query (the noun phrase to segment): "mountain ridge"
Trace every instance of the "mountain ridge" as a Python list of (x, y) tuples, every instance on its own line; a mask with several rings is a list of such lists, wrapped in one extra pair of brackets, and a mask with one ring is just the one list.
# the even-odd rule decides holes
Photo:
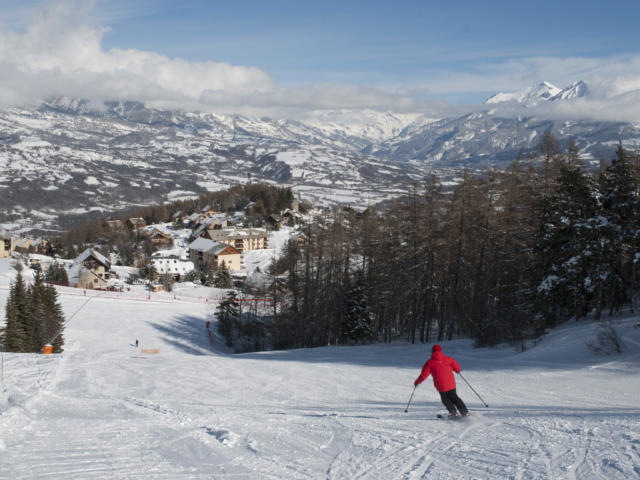
[(569, 100), (582, 97), (589, 95), (589, 89), (586, 83), (581, 80), (577, 80), (570, 85), (564, 88), (560, 88), (546, 81), (540, 82), (539, 84), (514, 92), (500, 92), (488, 98), (484, 103), (488, 105), (512, 102), (528, 107), (536, 106), (545, 101), (550, 101)]
[[(640, 144), (640, 126), (625, 122), (546, 120), (535, 116), (536, 110), (524, 108), (515, 115), (491, 103), (472, 113), (444, 118), (422, 114), (346, 110), (319, 113), (306, 121), (152, 109), (139, 102), (99, 102), (61, 97), (32, 108), (11, 108), (0, 110), (0, 222), (24, 221), (29, 218), (44, 227), (52, 227), (60, 215), (115, 210), (191, 197), (232, 184), (253, 181), (289, 185), (300, 194), (320, 203), (348, 203), (356, 206), (384, 200), (408, 191), (410, 184), (434, 173), (446, 179), (454, 176), (460, 167), (475, 169), (505, 166), (516, 158), (535, 157), (540, 139), (549, 130), (562, 142), (570, 137), (577, 142), (582, 158), (589, 163), (612, 157), (618, 140), (633, 150)], [(582, 82), (576, 82), (563, 90), (546, 83), (535, 91), (549, 102), (569, 102), (587, 94), (589, 88)]]

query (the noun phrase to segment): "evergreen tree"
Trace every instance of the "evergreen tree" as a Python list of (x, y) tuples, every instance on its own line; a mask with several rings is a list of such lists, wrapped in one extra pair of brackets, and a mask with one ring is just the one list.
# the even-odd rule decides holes
[(69, 281), (65, 266), (57, 262), (50, 263), (50, 265), (45, 274), (45, 281), (48, 283), (53, 283), (58, 285), (69, 286)]
[(214, 284), (214, 275), (212, 270), (211, 269), (208, 265), (204, 265), (201, 271), (200, 276), (200, 281), (202, 285), (209, 286), (213, 286)]
[(36, 272), (33, 284), (27, 287), (19, 272), (15, 281), (11, 286), (9, 298), (6, 307), (5, 347), (7, 351), (18, 352), (41, 352), (43, 347), (47, 342), (51, 342), (56, 353), (61, 352), (64, 341), (62, 334), (64, 322), (64, 317), (61, 306), (58, 302), (58, 295), (54, 286), (45, 284), (40, 273)]
[(218, 269), (215, 273), (213, 280), (213, 286), (220, 288), (233, 288), (233, 283), (231, 275), (229, 271), (226, 267), (224, 260)]
[(27, 288), (20, 272), (18, 272), (15, 282), (11, 285), (9, 297), (6, 307), (5, 350), (12, 352), (26, 352), (29, 346), (30, 340), (27, 336), (26, 328), (29, 323), (29, 314), (28, 307)]
[(636, 234), (637, 227), (636, 222), (638, 207), (637, 187), (634, 174), (621, 143), (619, 142), (616, 157), (601, 175), (601, 192), (603, 208), (602, 235), (602, 242), (604, 249), (604, 257), (608, 262), (607, 277), (598, 311), (606, 304), (612, 309), (618, 309), (625, 301), (629, 301), (632, 295), (629, 288), (633, 283), (631, 276), (633, 271), (632, 264), (635, 256)]
[(358, 271), (353, 285), (346, 295), (346, 306), (343, 321), (342, 335), (344, 339), (355, 343), (371, 341), (375, 338), (375, 327), (374, 318), (369, 309), (369, 305), (364, 278), (362, 271)]
[(537, 290), (539, 295), (539, 308), (550, 326), (573, 316), (579, 318), (588, 314), (594, 283), (593, 272), (597, 269), (602, 257), (599, 239), (600, 212), (597, 187), (591, 176), (583, 171), (578, 166), (562, 166), (554, 193), (544, 199), (545, 205), (541, 217), (542, 221), (539, 241), (537, 247), (542, 277)]
[(54, 353), (59, 353), (63, 351), (64, 339), (63, 333), (65, 320), (62, 308), (58, 300), (58, 293), (54, 286), (50, 285), (45, 285), (41, 297), (45, 314), (43, 318), (44, 322), (44, 327), (42, 330), (45, 335), (39, 347), (40, 352), (47, 341), (52, 343)]
[(120, 247), (119, 252), (121, 264), (126, 266), (130, 266), (134, 265), (135, 261), (135, 257), (133, 249), (130, 244), (125, 244)]
[(31, 331), (27, 333), (29, 341), (28, 351), (37, 352), (41, 351), (42, 346), (46, 343), (47, 336), (46, 327), (48, 313), (45, 308), (44, 299), (44, 294), (45, 286), (40, 272), (36, 272), (33, 284), (28, 287), (28, 302), (30, 322), (30, 327)]
[(183, 280), (185, 282), (192, 282), (198, 284), (202, 283), (201, 282), (201, 273), (196, 269), (194, 269), (184, 275)]
[(239, 317), (239, 308), (237, 298), (235, 291), (231, 291), (219, 305), (216, 310), (218, 322), (218, 329), (221, 335), (225, 338), (227, 346), (232, 347), (234, 343), (234, 338), (237, 334)]

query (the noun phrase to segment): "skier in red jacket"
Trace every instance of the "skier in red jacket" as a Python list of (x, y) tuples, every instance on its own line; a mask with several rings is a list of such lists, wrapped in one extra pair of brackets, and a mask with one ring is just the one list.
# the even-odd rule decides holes
[[(444, 355), (439, 345), (432, 346), (432, 354), (430, 358), (423, 366), (420, 376), (415, 380), (414, 385), (416, 387), (432, 373), (434, 385), (440, 394), (442, 402), (449, 412), (450, 417), (467, 416), (469, 413), (467, 408), (463, 401), (458, 396), (456, 392), (456, 384), (453, 372), (460, 373), (461, 368), (457, 361), (450, 357)], [(459, 414), (455, 411), (457, 407)]]

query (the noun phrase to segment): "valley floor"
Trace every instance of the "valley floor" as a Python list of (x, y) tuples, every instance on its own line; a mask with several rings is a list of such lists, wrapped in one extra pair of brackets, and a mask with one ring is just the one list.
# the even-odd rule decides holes
[[(216, 337), (212, 346), (205, 328), (210, 305), (192, 302), (148, 302), (125, 298), (90, 298), (64, 293), (59, 297), (68, 317), (78, 312), (68, 323), (64, 354), (51, 356), (2, 353), (3, 375), (0, 385), (0, 478), (21, 479), (386, 479), (634, 479), (640, 477), (640, 330), (637, 318), (627, 317), (615, 321), (624, 335), (625, 353), (615, 357), (596, 357), (587, 350), (584, 342), (594, 336), (592, 323), (573, 324), (555, 330), (528, 351), (516, 354), (511, 348), (475, 349), (466, 339), (442, 343), (444, 352), (460, 361), (465, 377), (490, 405), (486, 409), (460, 378), (457, 390), (472, 411), (472, 418), (456, 422), (435, 418), (445, 411), (429, 379), (417, 389), (407, 414), (404, 410), (430, 346), (402, 344), (327, 348), (237, 355), (227, 355)], [(9, 274), (0, 268), (0, 307), (5, 305)], [(142, 353), (143, 349), (158, 349), (158, 353)]]

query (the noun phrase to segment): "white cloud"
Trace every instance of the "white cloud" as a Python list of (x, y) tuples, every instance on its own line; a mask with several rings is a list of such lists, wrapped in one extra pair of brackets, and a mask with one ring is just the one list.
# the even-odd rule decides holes
[(50, 95), (84, 96), (102, 99), (133, 99), (143, 101), (165, 101), (182, 102), (197, 101), (204, 91), (221, 91), (236, 95), (268, 91), (273, 88), (273, 81), (267, 73), (257, 68), (231, 65), (217, 62), (191, 62), (146, 51), (113, 49), (106, 51), (101, 46), (104, 29), (93, 27), (83, 21), (86, 10), (74, 10), (76, 3), (63, 2), (49, 5), (35, 14), (32, 21), (24, 31), (0, 30), (0, 67), (3, 73), (0, 83), (0, 99), (6, 103), (34, 100)]
[(266, 113), (273, 112), (291, 117), (300, 117), (310, 110), (368, 109), (383, 110), (389, 110), (399, 112), (417, 112), (424, 111), (444, 113), (448, 107), (444, 102), (428, 101), (418, 101), (415, 97), (405, 92), (393, 91), (386, 91), (362, 85), (334, 84), (318, 84), (284, 88), (275, 88), (267, 92), (253, 93), (246, 95), (230, 95), (225, 92), (217, 91), (204, 91), (201, 99), (202, 103), (210, 107), (224, 110), (233, 111), (247, 107), (255, 111)]
[(365, 86), (325, 84), (287, 88), (277, 87), (269, 74), (259, 68), (216, 62), (193, 62), (178, 58), (171, 58), (154, 52), (131, 49), (103, 49), (102, 41), (106, 28), (92, 26), (88, 20), (91, 7), (83, 7), (76, 1), (59, 1), (38, 9), (28, 25), (23, 31), (0, 29), (0, 68), (3, 73), (0, 83), (0, 104), (6, 105), (39, 101), (48, 96), (82, 97), (97, 100), (134, 100), (144, 102), (152, 106), (294, 116), (310, 109), (337, 108), (376, 108), (414, 111), (431, 105), (417, 102), (409, 95), (383, 91)]
[(621, 55), (605, 58), (571, 57), (531, 57), (476, 63), (467, 72), (431, 71), (422, 85), (399, 85), (385, 88), (348, 84), (322, 84), (282, 87), (265, 71), (258, 68), (211, 61), (196, 62), (135, 49), (104, 49), (102, 40), (107, 28), (96, 26), (90, 21), (91, 3), (74, 0), (61, 0), (38, 9), (25, 29), (0, 28), (0, 106), (36, 102), (48, 96), (80, 97), (95, 100), (137, 100), (151, 106), (301, 118), (310, 110), (357, 109), (390, 110), (396, 112), (422, 112), (434, 117), (464, 113), (473, 107), (423, 100), (429, 96), (479, 92), (516, 91), (546, 80), (563, 87), (578, 79), (586, 81), (591, 93), (590, 98), (537, 107), (536, 114), (556, 117), (640, 120), (640, 55)]
[(476, 63), (466, 72), (438, 71), (431, 72), (428, 82), (425, 86), (433, 93), (455, 93), (511, 91), (517, 91), (547, 80), (562, 88), (577, 80), (582, 80), (589, 84), (590, 90), (597, 95), (606, 97), (614, 96), (640, 87), (640, 53), (599, 58), (579, 57), (532, 57), (514, 58), (502, 61)]

